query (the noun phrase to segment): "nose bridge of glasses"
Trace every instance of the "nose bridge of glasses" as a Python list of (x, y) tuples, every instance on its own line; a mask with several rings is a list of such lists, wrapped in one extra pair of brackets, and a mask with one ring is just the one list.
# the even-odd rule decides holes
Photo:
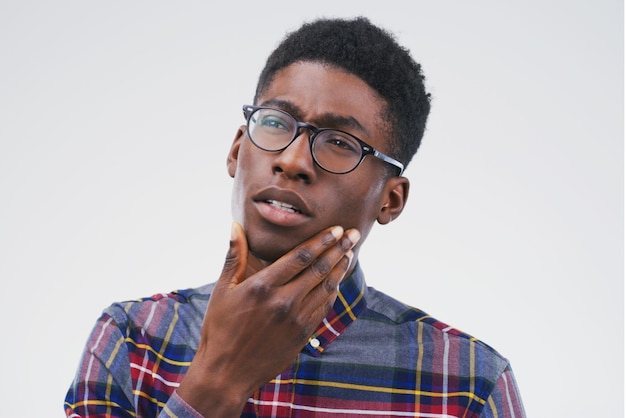
[(308, 123), (304, 122), (296, 121), (295, 128), (294, 137), (294, 141), (298, 137), (304, 133), (308, 134), (309, 143), (315, 137), (319, 130), (318, 128)]

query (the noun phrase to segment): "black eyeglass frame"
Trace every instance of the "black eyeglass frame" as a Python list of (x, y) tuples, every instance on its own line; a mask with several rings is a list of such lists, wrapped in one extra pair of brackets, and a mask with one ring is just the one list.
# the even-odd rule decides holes
[[(246, 129), (248, 136), (253, 144), (257, 147), (265, 151), (272, 152), (280, 152), (289, 147), (300, 134), (300, 130), (304, 128), (313, 131), (309, 137), (309, 144), (312, 157), (316, 164), (325, 171), (336, 174), (346, 174), (356, 169), (362, 162), (367, 155), (371, 155), (395, 167), (400, 171), (396, 176), (401, 176), (404, 170), (404, 164), (397, 160), (375, 149), (371, 146), (357, 137), (349, 133), (339, 129), (329, 128), (318, 128), (313, 125), (299, 121), (289, 113), (281, 109), (265, 106), (243, 105), (243, 111), (246, 122)], [(349, 136), (357, 141), (361, 148), (361, 157), (354, 167), (346, 171), (336, 172), (323, 167), (317, 159), (313, 150), (313, 143), (318, 134), (324, 131), (336, 131)], [(250, 133), (249, 125), (252, 114), (261, 109), (267, 109), (280, 112), (288, 116), (295, 121), (296, 127), (293, 138), (283, 147), (279, 149), (266, 149), (255, 142)]]

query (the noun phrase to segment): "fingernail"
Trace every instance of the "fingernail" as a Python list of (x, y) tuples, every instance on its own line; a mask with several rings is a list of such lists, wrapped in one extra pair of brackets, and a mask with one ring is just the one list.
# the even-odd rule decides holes
[(231, 227), (231, 238), (230, 236), (231, 241), (234, 241), (236, 239), (237, 233), (237, 224), (236, 222), (232, 222)]
[(349, 251), (349, 252), (345, 254), (345, 258), (346, 256), (348, 260), (348, 269), (350, 265), (351, 265), (354, 254), (352, 250)]
[(336, 226), (331, 229), (331, 233), (335, 238), (337, 241), (343, 234), (343, 228), (340, 226)]
[(361, 236), (359, 231), (355, 229), (352, 229), (347, 232), (347, 235), (350, 240), (353, 244), (356, 244), (359, 240)]

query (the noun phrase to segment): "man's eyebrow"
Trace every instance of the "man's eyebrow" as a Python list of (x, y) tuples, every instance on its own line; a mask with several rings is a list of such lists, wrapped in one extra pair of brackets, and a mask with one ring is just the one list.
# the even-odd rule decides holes
[(285, 111), (289, 113), (296, 118), (301, 118), (302, 114), (300, 108), (291, 102), (285, 100), (275, 99), (269, 99), (259, 104), (262, 106), (267, 106), (277, 108)]
[[(330, 128), (356, 130), (366, 134), (368, 136), (370, 136), (369, 131), (356, 119), (350, 116), (343, 116), (332, 113), (326, 113), (317, 117), (312, 121), (302, 121), (305, 122), (310, 123), (318, 128)], [(299, 107), (291, 102), (285, 100), (275, 99), (269, 99), (259, 104), (265, 106), (275, 107), (290, 113), (295, 118), (299, 120), (303, 119), (303, 113)]]

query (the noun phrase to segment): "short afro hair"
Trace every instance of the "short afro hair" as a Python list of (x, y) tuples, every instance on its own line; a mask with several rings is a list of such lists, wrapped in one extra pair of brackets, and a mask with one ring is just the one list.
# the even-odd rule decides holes
[(268, 87), (278, 71), (296, 62), (311, 61), (335, 66), (355, 75), (364, 81), (384, 99), (387, 105), (384, 117), (391, 121), (391, 135), (393, 139), (388, 151), (390, 155), (407, 165), (417, 151), (423, 137), (430, 108), (430, 94), (426, 92), (421, 66), (413, 60), (408, 50), (398, 44), (393, 34), (371, 23), (367, 18), (359, 17), (354, 19), (321, 19), (306, 23), (297, 30), (288, 34), (268, 58), (259, 78), (255, 95), (255, 103)]

